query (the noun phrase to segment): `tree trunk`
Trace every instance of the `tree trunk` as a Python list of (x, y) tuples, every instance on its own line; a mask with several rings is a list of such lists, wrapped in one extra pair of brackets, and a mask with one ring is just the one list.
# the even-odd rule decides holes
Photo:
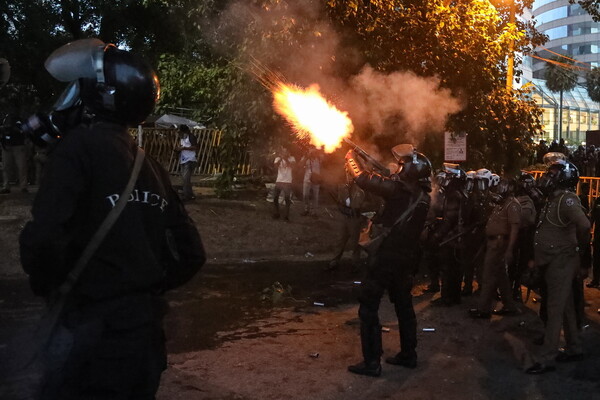
[(563, 101), (563, 90), (560, 91), (559, 109), (559, 113), (558, 130), (558, 140), (559, 142), (562, 137), (562, 121)]

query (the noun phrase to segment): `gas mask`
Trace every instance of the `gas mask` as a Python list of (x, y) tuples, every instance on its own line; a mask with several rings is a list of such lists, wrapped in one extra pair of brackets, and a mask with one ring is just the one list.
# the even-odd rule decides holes
[(82, 123), (86, 119), (84, 115), (84, 108), (79, 96), (79, 87), (78, 80), (70, 83), (60, 96), (49, 113), (45, 114), (39, 112), (29, 117), (21, 126), (22, 130), (34, 144), (40, 147), (46, 147), (55, 143), (66, 133), (72, 128)]
[(548, 195), (553, 192), (556, 188), (556, 182), (560, 171), (556, 168), (548, 168), (547, 172), (542, 175), (539, 180), (538, 184), (538, 188), (544, 195)]

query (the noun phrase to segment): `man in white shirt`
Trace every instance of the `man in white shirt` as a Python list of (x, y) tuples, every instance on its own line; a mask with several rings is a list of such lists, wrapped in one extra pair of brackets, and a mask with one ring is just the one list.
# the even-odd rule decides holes
[(191, 177), (193, 172), (197, 165), (197, 159), (196, 155), (197, 147), (197, 139), (192, 135), (188, 126), (182, 124), (179, 128), (179, 146), (175, 149), (180, 152), (180, 171), (182, 179), (182, 192), (183, 190), (182, 200), (191, 200), (195, 199), (191, 183)]
[(283, 190), (286, 207), (283, 216), (284, 220), (289, 221), (289, 215), (291, 203), (292, 183), (292, 179), (293, 167), (296, 161), (294, 157), (290, 155), (288, 149), (282, 146), (280, 153), (276, 157), (273, 164), (278, 168), (278, 172), (276, 182), (274, 193), (274, 206), (275, 210), (273, 216), (276, 219), (280, 218), (279, 203), (279, 195)]

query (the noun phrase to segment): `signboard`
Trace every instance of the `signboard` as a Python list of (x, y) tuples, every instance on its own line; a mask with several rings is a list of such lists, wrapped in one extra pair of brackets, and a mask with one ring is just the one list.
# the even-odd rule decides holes
[(444, 157), (445, 161), (450, 162), (461, 162), (466, 161), (467, 157), (467, 136), (464, 132), (458, 133), (445, 132), (444, 151)]

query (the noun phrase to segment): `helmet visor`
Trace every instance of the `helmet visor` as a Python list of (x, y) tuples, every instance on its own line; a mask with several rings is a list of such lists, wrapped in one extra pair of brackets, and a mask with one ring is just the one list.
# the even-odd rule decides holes
[(79, 81), (75, 80), (70, 83), (61, 94), (55, 103), (53, 108), (57, 111), (61, 111), (72, 107), (79, 103), (80, 99), (80, 90)]
[(476, 185), (478, 190), (482, 192), (484, 192), (488, 190), (489, 188), (489, 179), (485, 179), (480, 178), (476, 179)]
[(48, 58), (45, 63), (46, 70), (56, 79), (63, 82), (70, 82), (82, 78), (97, 78), (99, 73), (103, 75), (103, 54), (106, 44), (98, 39), (82, 39), (67, 44), (54, 51)]

